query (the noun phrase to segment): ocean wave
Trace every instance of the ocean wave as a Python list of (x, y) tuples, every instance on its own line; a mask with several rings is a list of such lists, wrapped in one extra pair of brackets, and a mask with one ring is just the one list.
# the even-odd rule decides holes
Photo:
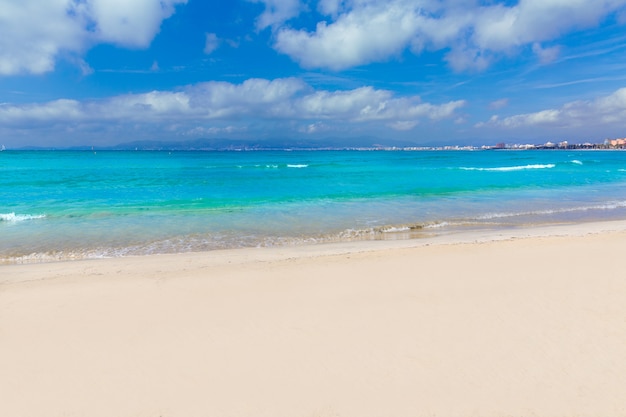
[(16, 223), (18, 222), (31, 220), (45, 218), (45, 215), (35, 215), (21, 214), (17, 214), (13, 213), (0, 213), (0, 222)]
[(287, 167), (290, 168), (306, 168), (310, 165), (306, 164), (288, 164)]
[(239, 169), (278, 169), (280, 165), (276, 164), (271, 164), (267, 163), (269, 164), (264, 164), (244, 165), (237, 165), (235, 166)]
[(574, 159), (574, 160), (571, 161), (571, 163), (578, 165), (583, 165), (583, 162), (579, 160)]
[(28, 254), (3, 257), (0, 254), (0, 265), (30, 264), (65, 261), (71, 261), (89, 259), (101, 259), (110, 257), (112, 256), (106, 256), (96, 251), (52, 251), (50, 252), (37, 252)]
[(421, 224), (415, 223), (417, 224), (390, 225), (378, 227), (373, 229), (374, 232), (381, 233), (394, 233), (411, 231), (420, 230), (425, 227)]
[(502, 167), (494, 167), (490, 168), (478, 167), (462, 167), (459, 169), (470, 171), (488, 171), (499, 172), (518, 171), (522, 170), (543, 169), (550, 169), (555, 167), (555, 164), (531, 164), (529, 165), (518, 166)]
[(542, 215), (548, 215), (564, 213), (568, 213), (581, 212), (595, 210), (613, 210), (621, 208), (626, 208), (626, 201), (617, 201), (613, 202), (609, 202), (602, 204), (554, 209), (519, 212), (494, 213), (490, 213), (477, 217), (478, 220), (488, 220), (501, 218), (527, 216)]
[(424, 224), (423, 228), (426, 230), (433, 229), (435, 230), (440, 229), (454, 228), (473, 227), (479, 227), (491, 224), (497, 226), (497, 223), (492, 223), (483, 221), (479, 221), (472, 219), (458, 219), (460, 220), (442, 221), (437, 221)]
[(467, 224), (463, 222), (455, 222), (441, 221), (439, 222), (435, 222), (428, 224), (423, 227), (426, 229), (435, 229), (444, 228), (452, 226), (461, 226)]

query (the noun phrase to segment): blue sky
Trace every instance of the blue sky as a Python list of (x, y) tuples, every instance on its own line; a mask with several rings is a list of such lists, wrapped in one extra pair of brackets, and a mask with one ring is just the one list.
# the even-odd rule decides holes
[(451, 144), (542, 143), (546, 141), (597, 142), (626, 135), (626, 0), (531, 0), (511, 1), (481, 0), (45, 0), (0, 0), (0, 143), (9, 148), (29, 145), (58, 147), (82, 145), (104, 146), (139, 140), (183, 141), (204, 138), (229, 139), (236, 143), (278, 140), (334, 141), (338, 144), (356, 138), (367, 144), (411, 143), (417, 145)]

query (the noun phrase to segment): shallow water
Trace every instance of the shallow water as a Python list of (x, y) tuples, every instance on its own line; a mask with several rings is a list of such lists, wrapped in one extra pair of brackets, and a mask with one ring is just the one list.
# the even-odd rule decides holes
[(469, 228), (500, 228), (568, 222), (626, 218), (626, 153), (617, 151), (577, 151), (536, 150), (530, 151), (375, 151), (133, 152), (7, 151), (0, 153), (0, 263), (161, 253), (350, 240), (408, 238)]

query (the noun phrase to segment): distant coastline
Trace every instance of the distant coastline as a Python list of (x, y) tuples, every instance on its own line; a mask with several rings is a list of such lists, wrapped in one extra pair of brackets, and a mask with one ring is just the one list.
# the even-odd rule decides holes
[[(111, 146), (96, 146), (86, 145), (66, 147), (45, 147), (27, 146), (16, 148), (4, 148), (1, 150), (26, 151), (467, 151), (490, 150), (626, 150), (626, 138), (620, 139), (607, 139), (600, 143), (585, 142), (581, 143), (571, 143), (564, 141), (554, 143), (549, 141), (541, 144), (527, 144), (501, 142), (494, 145), (422, 145), (406, 144), (388, 145), (375, 143), (368, 145), (347, 144), (339, 146), (331, 144), (335, 141), (311, 141), (307, 142), (297, 141), (292, 142), (285, 140), (279, 141), (250, 143), (221, 139), (202, 139), (191, 141), (176, 142), (172, 141), (144, 141), (124, 143)], [(335, 143), (341, 143), (338, 139)]]

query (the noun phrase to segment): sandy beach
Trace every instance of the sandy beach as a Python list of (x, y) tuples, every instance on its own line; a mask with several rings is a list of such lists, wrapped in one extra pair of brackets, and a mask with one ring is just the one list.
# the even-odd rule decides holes
[(626, 222), (607, 222), (533, 229), (486, 231), (420, 240), (361, 242), (301, 247), (249, 249), (37, 264), (0, 266), (0, 415), (15, 417), (161, 417), (248, 416), (252, 417), (579, 416), (626, 416), (626, 274), (623, 263), (626, 240)]

